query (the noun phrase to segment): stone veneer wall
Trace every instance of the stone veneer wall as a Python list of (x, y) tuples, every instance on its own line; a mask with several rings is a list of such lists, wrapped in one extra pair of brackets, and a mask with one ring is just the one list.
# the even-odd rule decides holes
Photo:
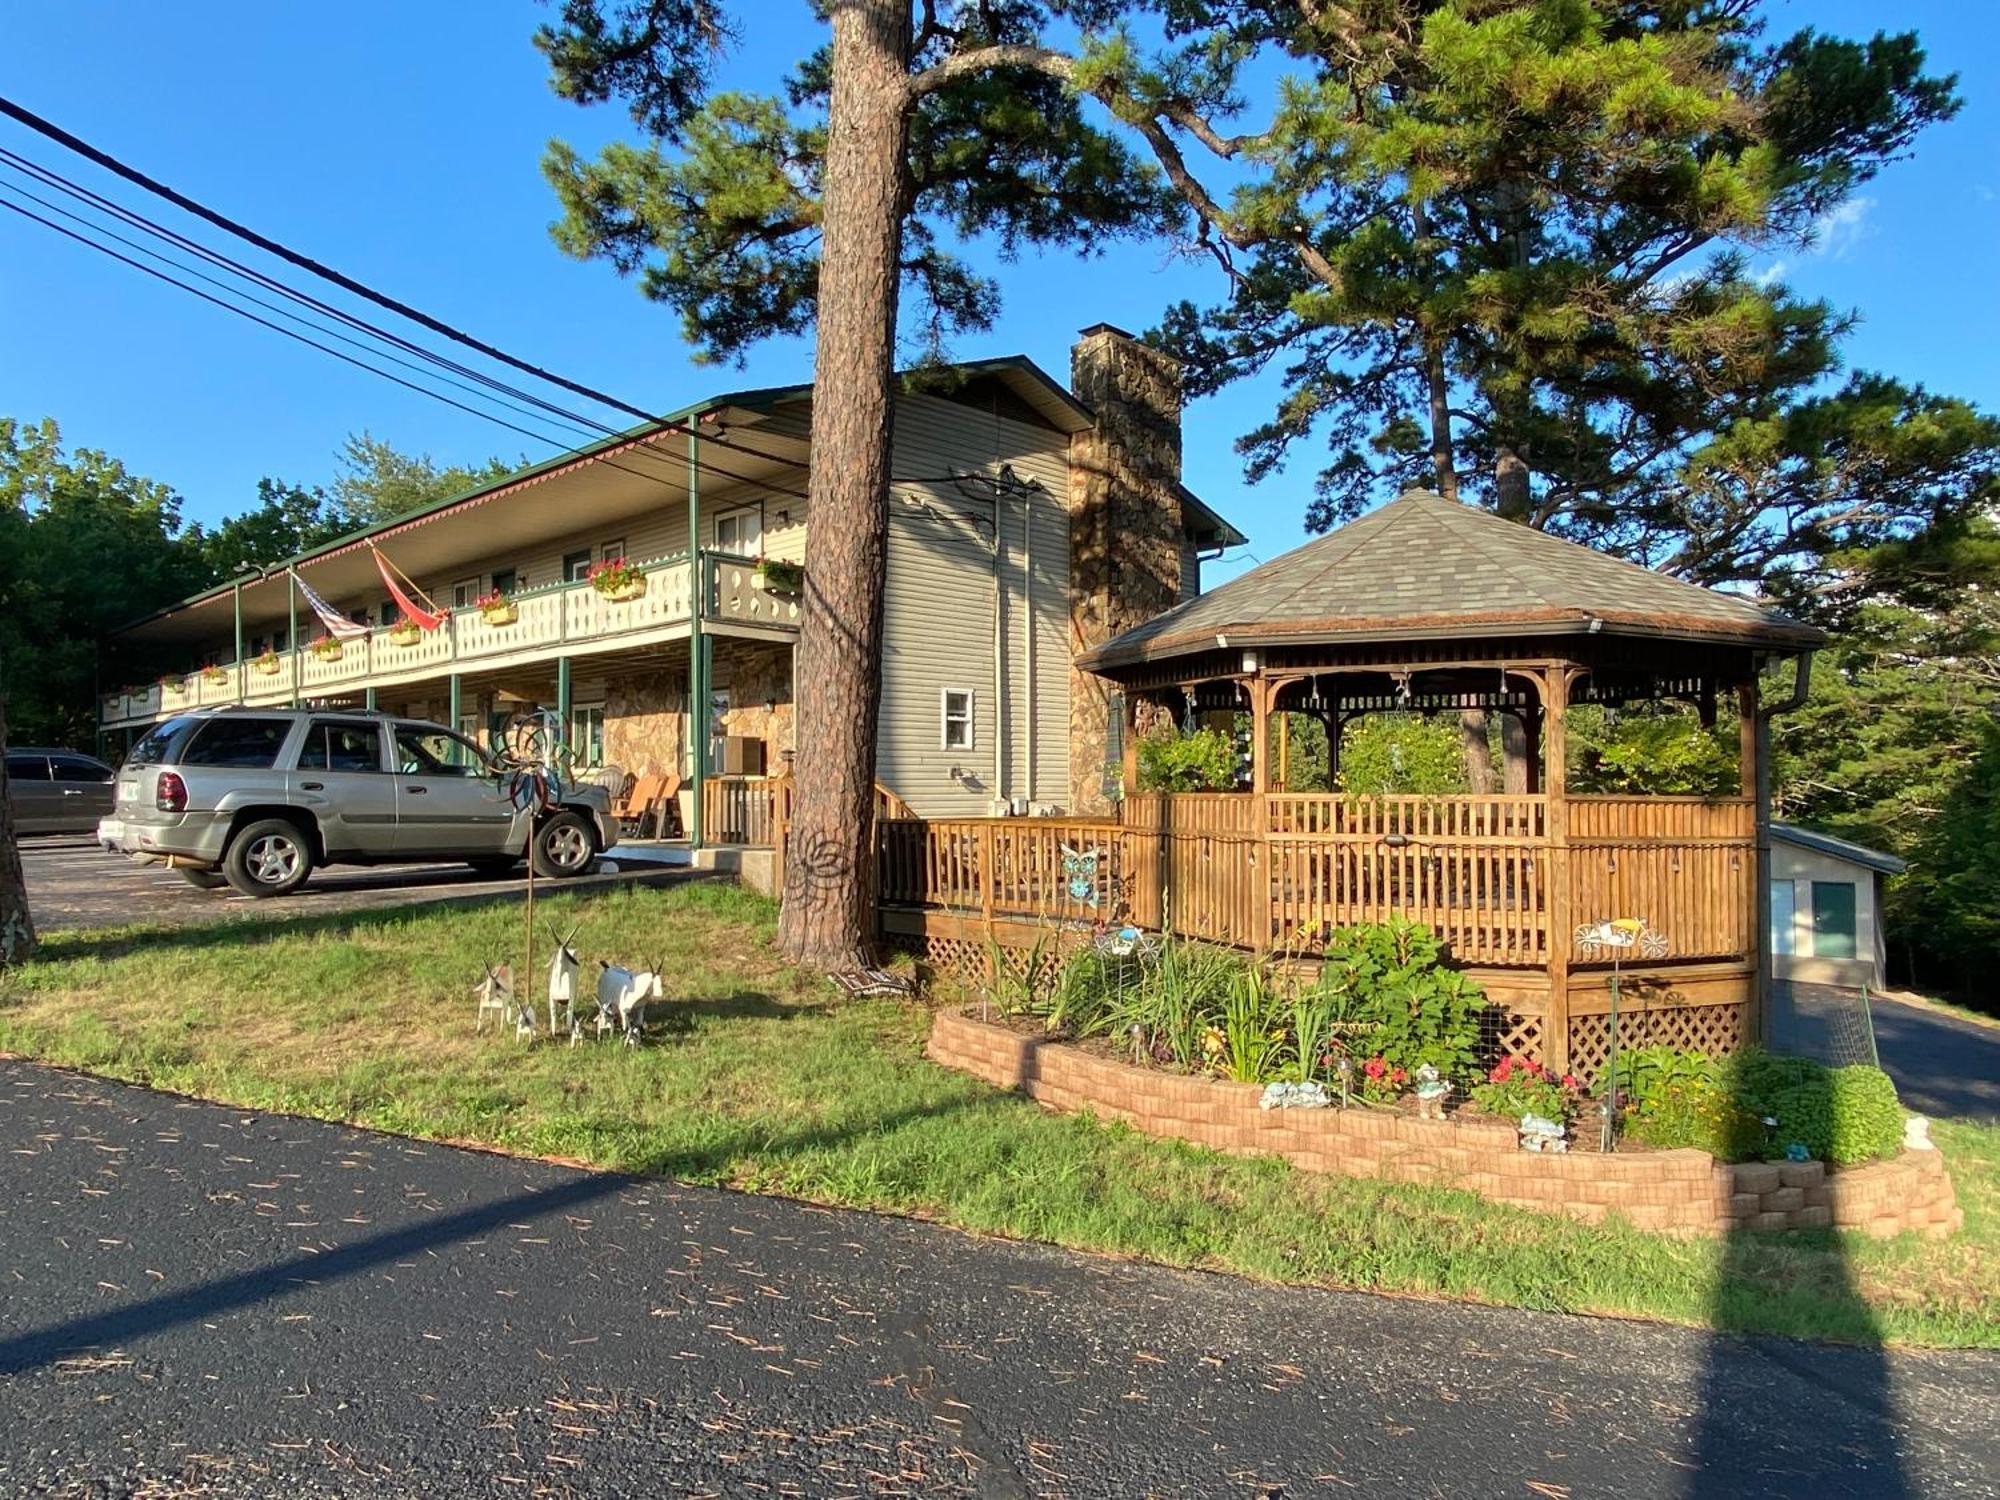
[[(685, 765), (685, 738), (688, 724), (687, 675), (684, 665), (655, 671), (609, 677), (604, 688), (606, 760), (634, 775), (683, 773)], [(774, 775), (783, 769), (780, 753), (793, 747), (795, 721), (789, 644), (718, 637), (714, 644), (713, 687), (730, 690), (731, 708), (722, 718), (718, 733), (761, 737), (766, 741), (767, 770)]]
[[(1106, 324), (1084, 330), (1072, 354), (1072, 389), (1097, 417), (1094, 429), (1072, 436), (1070, 456), (1070, 650), (1074, 655), (1170, 609), (1179, 600), (1184, 524), (1176, 486), (1181, 474), (1181, 388), (1178, 362)], [(1103, 788), (1112, 686), (1102, 678), (1071, 668), (1070, 812), (1101, 815), (1112, 808)]]
[(1537, 1154), (1519, 1150), (1514, 1129), (1503, 1121), (1480, 1118), (1432, 1120), (1367, 1108), (1266, 1110), (1259, 1107), (1260, 1087), (1130, 1066), (948, 1010), (937, 1014), (926, 1051), (931, 1058), (1062, 1110), (1086, 1109), (1156, 1136), (1178, 1138), (1236, 1155), (1276, 1154), (1307, 1170), (1455, 1188), (1518, 1207), (1598, 1222), (1614, 1212), (1641, 1229), (1687, 1234), (1822, 1227), (1833, 1223), (1883, 1237), (1910, 1229), (1932, 1234), (1951, 1234), (1963, 1221), (1938, 1151), (1907, 1151), (1893, 1160), (1830, 1173), (1821, 1162), (1727, 1165), (1696, 1149), (1622, 1153)]

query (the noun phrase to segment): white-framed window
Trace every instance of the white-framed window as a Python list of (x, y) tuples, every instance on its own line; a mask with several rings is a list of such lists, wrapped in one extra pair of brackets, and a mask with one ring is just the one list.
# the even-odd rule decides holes
[(948, 750), (970, 750), (974, 748), (975, 691), (968, 689), (945, 688), (941, 690), (941, 747)]
[(621, 537), (605, 541), (600, 546), (600, 561), (607, 562), (624, 559), (627, 554), (627, 540)]
[(460, 609), (470, 607), (485, 591), (478, 576), (456, 581), (453, 586), (453, 608)]
[(718, 514), (713, 521), (713, 546), (718, 552), (741, 557), (757, 557), (762, 552), (762, 508), (760, 504)]
[(569, 728), (570, 748), (577, 766), (594, 768), (603, 765), (605, 750), (604, 723), (604, 703), (573, 703)]

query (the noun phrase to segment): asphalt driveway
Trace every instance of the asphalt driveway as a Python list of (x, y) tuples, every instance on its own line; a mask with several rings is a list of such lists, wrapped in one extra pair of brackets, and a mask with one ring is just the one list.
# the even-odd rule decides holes
[[(441, 901), (507, 898), (525, 891), (525, 874), (495, 877), (474, 871), (462, 863), (372, 867), (333, 867), (316, 873), (304, 888), (291, 896), (254, 900), (227, 889), (202, 891), (169, 869), (135, 864), (121, 855), (100, 849), (86, 836), (44, 836), (21, 840), (29, 903), (39, 932), (146, 924), (195, 925), (249, 915), (265, 919), (289, 913), (328, 914), (373, 910)], [(661, 881), (690, 878), (686, 868), (619, 859), (615, 848), (607, 858), (606, 872), (561, 884), (564, 890), (625, 880)], [(555, 888), (555, 882), (537, 882), (542, 892)]]
[(1421, 1495), (1591, 1497), (1992, 1495), (2000, 1468), (2000, 1359), (1722, 1339), (1687, 1330), (1280, 1288), (978, 1239), (920, 1224), (515, 1160), (204, 1104), (0, 1060), (0, 1133), (8, 1186), (0, 1201), (0, 1494), (113, 1496), (897, 1496), (1046, 1497)]

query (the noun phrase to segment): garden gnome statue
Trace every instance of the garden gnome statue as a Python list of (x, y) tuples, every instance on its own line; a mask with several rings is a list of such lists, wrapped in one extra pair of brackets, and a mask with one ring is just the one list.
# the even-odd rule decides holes
[(1450, 1082), (1442, 1079), (1435, 1066), (1425, 1063), (1416, 1070), (1415, 1094), (1418, 1101), (1420, 1118), (1442, 1119), (1444, 1106), (1453, 1088)]
[(1522, 1149), (1528, 1151), (1564, 1153), (1567, 1149), (1564, 1126), (1559, 1122), (1530, 1112), (1523, 1115), (1520, 1121), (1520, 1142)]

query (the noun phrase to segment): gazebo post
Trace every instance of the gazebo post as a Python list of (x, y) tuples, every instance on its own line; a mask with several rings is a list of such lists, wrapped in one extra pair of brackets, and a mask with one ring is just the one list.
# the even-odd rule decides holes
[(1547, 893), (1548, 947), (1547, 972), (1549, 991), (1544, 1020), (1543, 1052), (1545, 1064), (1560, 1076), (1570, 1071), (1569, 1040), (1570, 999), (1568, 985), (1575, 922), (1571, 907), (1571, 881), (1566, 778), (1566, 711), (1568, 703), (1570, 666), (1559, 661), (1545, 668), (1541, 676), (1546, 748), (1542, 779), (1546, 789), (1546, 833), (1549, 862)]
[(1753, 800), (1754, 840), (1748, 872), (1751, 888), (1748, 905), (1755, 928), (1746, 947), (1750, 970), (1744, 1029), (1744, 1042), (1765, 1042), (1767, 965), (1764, 959), (1771, 921), (1768, 870), (1770, 848), (1769, 817), (1768, 749), (1762, 729), (1757, 678), (1753, 675), (1738, 687), (1739, 733), (1739, 794)]
[(1270, 790), (1270, 769), (1269, 726), (1273, 684), (1263, 676), (1261, 666), (1256, 675), (1245, 680), (1251, 698), (1252, 724), (1252, 792), (1261, 797)]

